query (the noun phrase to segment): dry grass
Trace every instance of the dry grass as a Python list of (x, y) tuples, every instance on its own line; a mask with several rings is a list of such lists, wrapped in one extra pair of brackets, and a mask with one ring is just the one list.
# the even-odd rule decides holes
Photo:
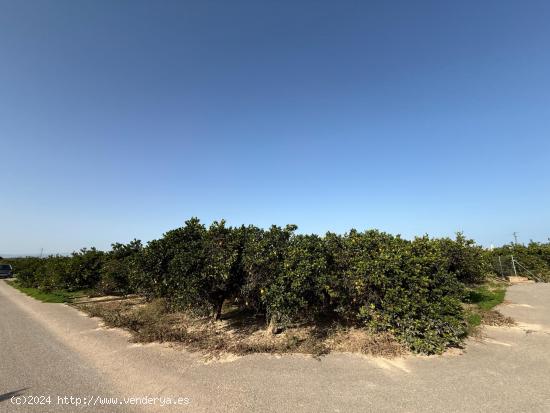
[(512, 326), (516, 324), (514, 320), (510, 317), (505, 316), (498, 311), (494, 310), (490, 310), (482, 313), (482, 323), (486, 325), (495, 326)]
[(226, 314), (226, 320), (214, 321), (208, 318), (197, 318), (181, 312), (170, 312), (164, 301), (158, 300), (149, 303), (140, 298), (121, 300), (75, 304), (76, 307), (92, 316), (102, 318), (106, 326), (124, 328), (132, 332), (134, 342), (161, 342), (182, 343), (188, 350), (201, 352), (207, 355), (216, 357), (226, 353), (241, 355), (256, 353), (301, 353), (319, 356), (332, 351), (362, 353), (376, 356), (395, 357), (406, 353), (406, 349), (391, 334), (374, 334), (360, 328), (346, 327), (330, 323), (323, 325), (307, 325), (289, 328), (278, 334), (272, 334), (263, 321), (253, 316), (235, 312)]

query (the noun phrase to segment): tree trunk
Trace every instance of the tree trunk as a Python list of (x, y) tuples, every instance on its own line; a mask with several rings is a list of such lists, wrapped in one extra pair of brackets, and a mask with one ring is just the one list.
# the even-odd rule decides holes
[(269, 322), (268, 329), (269, 332), (274, 335), (279, 334), (283, 331), (283, 327), (279, 326), (277, 321), (275, 317), (272, 317)]
[(225, 300), (223, 297), (221, 298), (220, 298), (216, 304), (215, 319), (216, 320), (220, 320), (221, 318), (223, 304)]

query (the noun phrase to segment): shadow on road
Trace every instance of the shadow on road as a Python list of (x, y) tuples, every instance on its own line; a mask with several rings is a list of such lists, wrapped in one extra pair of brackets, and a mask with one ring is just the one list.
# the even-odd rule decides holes
[(18, 390), (17, 390), (3, 394), (0, 394), (0, 402), (6, 401), (12, 397), (21, 395), (22, 393), (23, 392), (29, 388), (23, 388)]

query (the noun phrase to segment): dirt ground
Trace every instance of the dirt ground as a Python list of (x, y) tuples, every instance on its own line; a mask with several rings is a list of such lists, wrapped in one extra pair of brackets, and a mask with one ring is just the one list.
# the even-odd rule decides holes
[(100, 317), (107, 327), (120, 327), (129, 329), (135, 342), (171, 342), (185, 345), (187, 350), (196, 351), (216, 357), (224, 353), (243, 355), (253, 353), (299, 353), (317, 355), (327, 354), (333, 351), (359, 353), (391, 358), (406, 354), (408, 350), (390, 334), (386, 333), (375, 334), (364, 329), (355, 327), (348, 327), (332, 323), (296, 326), (284, 330), (274, 335), (262, 319), (251, 315), (235, 313), (231, 308), (226, 308), (222, 320), (216, 321), (209, 318), (194, 317), (181, 312), (170, 312), (162, 300), (148, 302), (138, 297), (119, 299), (112, 297), (104, 297), (83, 303), (75, 303), (74, 306), (93, 317)]

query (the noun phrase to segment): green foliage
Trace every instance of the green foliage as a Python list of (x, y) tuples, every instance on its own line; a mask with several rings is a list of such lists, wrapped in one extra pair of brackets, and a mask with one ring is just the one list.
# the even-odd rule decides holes
[(463, 285), (457, 280), (456, 275), (448, 270), (447, 259), (443, 253), (439, 242), (424, 237), (409, 241), (378, 231), (369, 231), (362, 233), (352, 231), (339, 240), (331, 236), (331, 245), (335, 246), (332, 260), (335, 264), (338, 272), (343, 275), (343, 280), (332, 287), (343, 289), (335, 295), (340, 298), (336, 311), (345, 315), (347, 319), (355, 319), (378, 331), (392, 331), (414, 350), (427, 353), (442, 352), (447, 346), (458, 345), (465, 333), (462, 309), (460, 299), (463, 294)]
[(516, 270), (519, 275), (538, 281), (550, 281), (550, 242), (546, 243), (539, 243), (531, 241), (528, 245), (518, 244), (510, 244), (494, 249), (489, 253), (489, 257), (492, 261), (495, 273), (500, 273), (500, 266), (495, 265), (500, 255), (506, 275), (513, 275), (510, 259), (511, 255), (522, 265), (516, 265)]
[(268, 303), (267, 292), (274, 280), (279, 278), (284, 270), (284, 261), (287, 254), (288, 246), (289, 242), (297, 228), (295, 225), (289, 225), (284, 228), (272, 225), (268, 231), (252, 226), (246, 227), (244, 233), (245, 241), (242, 258), (242, 268), (244, 272), (244, 279), (240, 294), (241, 300), (247, 308), (251, 309), (258, 313), (267, 313)]
[(325, 245), (322, 238), (315, 235), (296, 235), (290, 239), (287, 246), (282, 268), (272, 279), (271, 284), (265, 286), (265, 293), (262, 297), (266, 305), (267, 315), (272, 322), (284, 325), (301, 318), (313, 318), (323, 313), (329, 302), (328, 297), (329, 281)]
[(31, 288), (39, 288), (45, 291), (50, 291), (60, 286), (69, 287), (66, 283), (67, 265), (69, 260), (68, 257), (56, 256), (50, 256), (43, 259), (31, 257), (15, 259), (11, 261), (19, 284), (24, 287)]
[[(70, 257), (52, 256), (44, 259), (28, 258), (13, 263), (16, 275), (22, 286), (48, 291), (93, 288), (107, 294), (125, 294), (136, 291), (149, 299), (161, 299), (172, 309), (183, 310), (219, 318), (224, 301), (250, 311), (279, 327), (327, 319), (364, 326), (376, 331), (390, 331), (415, 351), (427, 353), (442, 352), (446, 347), (459, 344), (467, 331), (461, 300), (465, 295), (464, 286), (483, 281), (487, 268), (487, 252), (459, 233), (455, 239), (431, 239), (425, 236), (411, 241), (375, 230), (360, 232), (353, 230), (343, 235), (329, 233), (324, 236), (295, 234), (297, 226), (273, 227), (265, 230), (254, 226), (230, 227), (224, 221), (214, 222), (207, 228), (196, 218), (192, 218), (182, 227), (167, 232), (159, 239), (150, 241), (144, 246), (137, 239), (127, 244), (113, 244), (111, 251), (105, 253), (92, 248), (73, 253)], [(547, 257), (545, 248), (537, 245), (537, 259), (543, 262)]]
[[(75, 283), (71, 278), (70, 267), (69, 269), (70, 260), (68, 257), (58, 256), (51, 256), (41, 261), (41, 265), (37, 268), (38, 274), (38, 282), (37, 287), (47, 291), (51, 291), (60, 288), (72, 289)], [(78, 272), (78, 267), (74, 269)]]
[[(179, 308), (187, 308), (199, 313), (212, 315), (219, 319), (224, 300), (235, 297), (243, 282), (243, 274), (241, 257), (244, 243), (244, 228), (237, 229), (225, 226), (225, 221), (215, 222), (206, 230), (203, 226), (189, 229), (189, 233), (193, 235), (192, 240), (176, 254), (169, 267), (172, 294), (171, 302)], [(198, 225), (198, 221), (189, 222), (186, 228)]]
[(138, 269), (133, 279), (133, 283), (138, 291), (151, 298), (156, 297), (164, 297), (173, 302), (185, 303), (190, 300), (189, 295), (193, 295), (193, 276), (199, 273), (204, 265), (204, 251), (203, 246), (206, 229), (195, 217), (186, 222), (184, 227), (169, 231), (160, 239), (149, 242), (138, 260)]
[(19, 258), (8, 261), (13, 267), (13, 273), (17, 275), (17, 279), (22, 286), (29, 287), (38, 287), (38, 269), (41, 265), (43, 261), (38, 258), (28, 257), (26, 258)]
[(487, 259), (484, 259), (485, 251), (482, 247), (476, 245), (474, 240), (468, 239), (460, 232), (456, 234), (456, 239), (444, 238), (439, 240), (443, 255), (447, 261), (448, 271), (454, 273), (459, 281), (469, 284), (482, 283), (486, 275), (490, 270)]
[(225, 220), (220, 222), (214, 222), (207, 231), (204, 242), (204, 248), (205, 260), (203, 269), (199, 276), (199, 289), (205, 293), (205, 302), (216, 318), (220, 318), (223, 303), (227, 299), (231, 298), (235, 299), (244, 281), (244, 272), (242, 258), (244, 247), (245, 227), (238, 228), (226, 227)]
[(100, 270), (100, 280), (98, 286), (98, 290), (106, 294), (126, 294), (133, 292), (134, 288), (130, 281), (137, 270), (137, 260), (143, 250), (143, 246), (141, 241), (135, 239), (127, 244), (116, 243), (112, 244), (112, 250), (105, 254), (103, 264)]
[(61, 274), (64, 277), (60, 280), (60, 284), (56, 284), (56, 287), (66, 286), (70, 290), (89, 288), (96, 287), (100, 280), (102, 267), (105, 253), (92, 247), (91, 249), (84, 248), (77, 252), (74, 252), (70, 258), (64, 262), (65, 266), (65, 272)]
[(194, 218), (186, 222), (184, 227), (167, 232), (162, 239), (149, 242), (137, 262), (138, 268), (135, 283), (140, 291), (150, 297), (165, 297), (173, 308), (187, 309), (204, 314), (209, 313), (219, 318), (224, 300), (236, 296), (244, 281), (244, 274), (242, 256), (244, 246), (245, 228), (237, 228), (227, 227), (224, 221), (213, 223), (207, 230), (198, 219)]

